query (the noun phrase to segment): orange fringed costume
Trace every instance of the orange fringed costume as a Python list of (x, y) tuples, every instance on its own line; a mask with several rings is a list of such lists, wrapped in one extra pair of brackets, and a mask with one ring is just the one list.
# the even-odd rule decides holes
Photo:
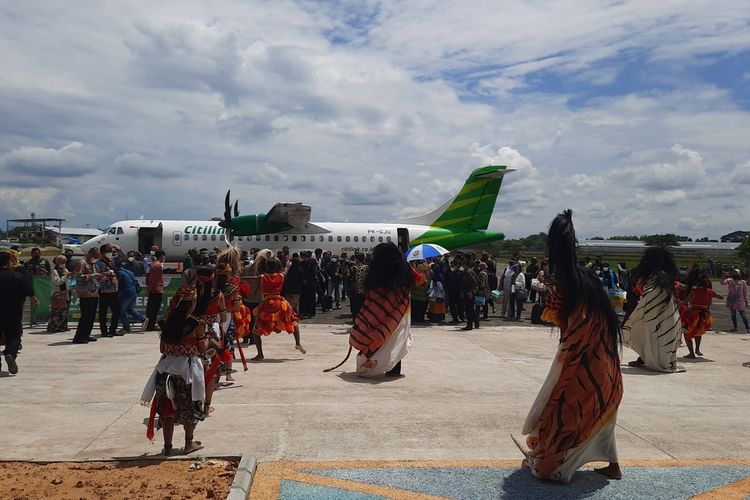
[(690, 339), (704, 335), (706, 331), (710, 330), (713, 325), (713, 317), (709, 309), (712, 300), (713, 292), (712, 288), (694, 287), (690, 296), (690, 308), (686, 315), (686, 321), (687, 325), (685, 333), (685, 337)]
[[(249, 287), (245, 284), (240, 282), (239, 276), (232, 276), (228, 279), (226, 288), (224, 292), (225, 294), (227, 308), (231, 312), (234, 324), (234, 331), (235, 339), (240, 341), (250, 333), (251, 313), (250, 309), (242, 303), (242, 296), (249, 293)], [(243, 293), (243, 288), (247, 289), (247, 293)]]
[(597, 311), (591, 311), (589, 317), (583, 307), (572, 314), (565, 324), (560, 317), (563, 298), (550, 287), (542, 319), (560, 326), (560, 341), (558, 351), (547, 378), (526, 420), (523, 433), (528, 434), (527, 443), (534, 455), (527, 459), (534, 475), (540, 478), (568, 482), (579, 466), (591, 461), (617, 461), (614, 431), (616, 416), (623, 392), (618, 349), (615, 341), (609, 333), (605, 316)]
[(298, 322), (298, 318), (285, 298), (280, 295), (284, 281), (284, 276), (281, 272), (272, 274), (262, 274), (262, 281), (263, 302), (254, 309), (253, 313), (256, 319), (255, 324), (254, 333), (261, 335), (270, 335), (273, 331), (278, 333), (285, 331), (289, 333), (293, 333)]

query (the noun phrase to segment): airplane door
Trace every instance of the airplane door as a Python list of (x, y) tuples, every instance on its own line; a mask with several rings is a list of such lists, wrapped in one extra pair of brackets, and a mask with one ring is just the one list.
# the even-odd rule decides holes
[(407, 228), (397, 228), (397, 245), (402, 252), (405, 253), (409, 250), (409, 232)]
[(155, 227), (142, 227), (138, 229), (138, 251), (145, 255), (149, 253), (152, 246), (155, 245), (162, 249), (162, 223)]

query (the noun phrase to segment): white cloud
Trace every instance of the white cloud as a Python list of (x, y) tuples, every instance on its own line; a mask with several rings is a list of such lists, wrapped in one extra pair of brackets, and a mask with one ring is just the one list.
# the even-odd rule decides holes
[(22, 146), (11, 151), (0, 157), (0, 167), (12, 175), (35, 176), (49, 178), (72, 177), (89, 173), (93, 171), (96, 157), (96, 152), (94, 148), (85, 145), (80, 142), (75, 141), (58, 148), (49, 148), (29, 146)]
[[(0, 168), (6, 176), (2, 187), (20, 194), (53, 184), (63, 192), (34, 202), (39, 209), (92, 218), (77, 223), (107, 224), (130, 213), (162, 218), (207, 218), (223, 211), (223, 195), (229, 187), (247, 213), (266, 210), (279, 200), (309, 203), (317, 220), (393, 220), (430, 211), (455, 193), (472, 169), (490, 163), (504, 163), (519, 170), (505, 179), (493, 227), (516, 237), (543, 230), (559, 209), (575, 207), (579, 234), (670, 232), (688, 210), (706, 211), (718, 191), (749, 184), (746, 139), (750, 134), (750, 112), (722, 71), (690, 72), (692, 65), (716, 63), (747, 51), (747, 2), (602, 2), (591, 0), (538, 4), (519, 0), (473, 4), (378, 1), (354, 5), (307, 2), (259, 2), (231, 0), (217, 5), (191, 1), (87, 5), (86, 15), (54, 2), (18, 3), (0, 13), (0, 49), (4, 64), (0, 88)], [(716, 234), (728, 233), (738, 221), (714, 211)], [(106, 197), (113, 184), (130, 195), (126, 200)], [(11, 214), (11, 204), (0, 204), (0, 217)], [(152, 175), (160, 184), (145, 182)]]
[(730, 178), (732, 184), (742, 186), (742, 189), (748, 189), (743, 186), (750, 186), (750, 160), (734, 168)]

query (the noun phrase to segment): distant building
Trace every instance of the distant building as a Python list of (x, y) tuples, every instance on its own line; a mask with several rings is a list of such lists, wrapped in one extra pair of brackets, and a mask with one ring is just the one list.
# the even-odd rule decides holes
[(54, 241), (53, 243), (59, 246), (63, 244), (81, 244), (88, 240), (101, 234), (103, 232), (95, 228), (53, 227), (45, 227), (46, 230), (54, 234)]

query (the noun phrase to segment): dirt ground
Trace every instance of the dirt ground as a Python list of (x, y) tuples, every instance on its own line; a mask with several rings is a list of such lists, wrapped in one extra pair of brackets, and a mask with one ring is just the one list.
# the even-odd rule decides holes
[(174, 500), (227, 497), (239, 461), (219, 459), (189, 460), (98, 462), (87, 462), (83, 463), (67, 462), (40, 464), (25, 462), (0, 462), (0, 499), (27, 500), (44, 498), (67, 499), (151, 499)]

